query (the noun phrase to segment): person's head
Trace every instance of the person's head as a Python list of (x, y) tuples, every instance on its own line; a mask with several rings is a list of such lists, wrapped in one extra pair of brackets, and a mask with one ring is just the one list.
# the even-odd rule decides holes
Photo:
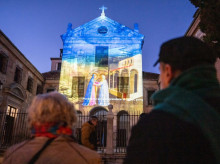
[(159, 58), (154, 65), (155, 67), (159, 62), (160, 64), (160, 80), (161, 88), (163, 89), (169, 86), (171, 80), (175, 78), (181, 74), (182, 72), (187, 70), (193, 67), (208, 64), (213, 66), (216, 60), (216, 55), (212, 49), (206, 44), (202, 41), (196, 38), (192, 37), (179, 37), (181, 38), (176, 38), (163, 43), (160, 49)]
[(46, 123), (59, 123), (68, 126), (72, 128), (74, 124), (75, 124), (77, 120), (76, 113), (74, 106), (71, 102), (69, 102), (67, 98), (61, 94), (57, 92), (49, 92), (51, 93), (41, 94), (36, 96), (33, 100), (28, 110), (29, 126), (32, 127), (35, 125), (42, 125)]
[(91, 116), (90, 121), (95, 127), (98, 123), (98, 117), (94, 116)]

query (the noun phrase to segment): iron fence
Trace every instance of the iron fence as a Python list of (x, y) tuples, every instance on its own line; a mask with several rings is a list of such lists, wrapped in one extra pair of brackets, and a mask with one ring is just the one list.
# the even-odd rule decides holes
[[(28, 120), (27, 113), (17, 113), (14, 111), (9, 112), (11, 113), (6, 112), (4, 113), (0, 113), (0, 149), (4, 149), (14, 144), (21, 142), (26, 139), (30, 138), (30, 132), (28, 128), (27, 122)], [(114, 153), (126, 153), (126, 149), (131, 133), (132, 128), (137, 122), (139, 118), (139, 113), (130, 114), (124, 111), (114, 116), (113, 126), (113, 130), (114, 136), (113, 134)], [(96, 128), (97, 139), (98, 143), (97, 145), (99, 153), (105, 153), (106, 149), (107, 139), (108, 138), (107, 133), (107, 112), (103, 112), (94, 114), (99, 118), (99, 122)], [(83, 124), (88, 121), (90, 117), (89, 113), (86, 114), (78, 113), (78, 120), (74, 129), (73, 134), (77, 140), (80, 145), (81, 143), (81, 129)]]
[(30, 132), (28, 128), (27, 121), (27, 113), (17, 113), (16, 111), (12, 111), (11, 109), (11, 111), (3, 113), (0, 113), (0, 149), (5, 149), (10, 146), (17, 143), (21, 142), (29, 138), (30, 138)]
[[(101, 153), (103, 153), (105, 151), (107, 138), (107, 122), (106, 113), (97, 113), (96, 115), (98, 118), (98, 124), (96, 128), (97, 144), (97, 151)], [(88, 122), (90, 117), (89, 113), (87, 114), (82, 115), (82, 113), (78, 113), (78, 119), (75, 127), (73, 133), (74, 136), (77, 140), (79, 144), (83, 144), (81, 142), (81, 129), (84, 123)]]
[(128, 144), (131, 133), (131, 131), (132, 127), (136, 124), (139, 119), (139, 113), (130, 113), (123, 111), (121, 112), (120, 112), (113, 118), (117, 119), (117, 125), (114, 132), (114, 137), (115, 135), (113, 142), (114, 140), (115, 146), (115, 153), (126, 153), (126, 148)]

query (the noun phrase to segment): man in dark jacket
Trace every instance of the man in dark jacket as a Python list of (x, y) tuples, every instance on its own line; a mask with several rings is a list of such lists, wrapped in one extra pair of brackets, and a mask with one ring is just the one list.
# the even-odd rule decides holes
[(83, 145), (93, 150), (96, 150), (97, 148), (97, 137), (95, 127), (97, 126), (98, 122), (98, 118), (96, 116), (92, 116), (89, 121), (83, 124), (82, 126), (81, 137), (81, 141)]
[(160, 68), (161, 90), (156, 93), (152, 96), (154, 103), (154, 108), (150, 113), (143, 116), (132, 130), (132, 132), (127, 149), (127, 155), (124, 163), (136, 163), (140, 164), (145, 163), (151, 163), (155, 164), (160, 163), (165, 164), (182, 163), (187, 164), (216, 163), (220, 163), (220, 87), (216, 77), (216, 70), (214, 66), (216, 59), (215, 53), (204, 43), (196, 38), (188, 37), (181, 37), (167, 42), (162, 45), (160, 51), (159, 58), (155, 65), (160, 64)]

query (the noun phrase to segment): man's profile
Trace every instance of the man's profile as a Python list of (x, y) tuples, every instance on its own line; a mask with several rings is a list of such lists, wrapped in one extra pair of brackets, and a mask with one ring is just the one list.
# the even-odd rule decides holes
[(198, 164), (203, 163), (220, 163), (220, 89), (219, 82), (218, 82), (214, 65), (216, 59), (216, 55), (211, 48), (207, 46), (204, 42), (192, 37), (181, 37), (165, 42), (161, 47), (159, 57), (155, 65), (160, 64), (160, 77), (162, 90), (155, 93), (152, 97), (154, 104), (153, 110), (139, 121), (133, 129), (127, 150), (127, 156), (124, 163), (161, 163), (165, 164), (182, 163), (186, 164), (190, 163), (194, 163)]

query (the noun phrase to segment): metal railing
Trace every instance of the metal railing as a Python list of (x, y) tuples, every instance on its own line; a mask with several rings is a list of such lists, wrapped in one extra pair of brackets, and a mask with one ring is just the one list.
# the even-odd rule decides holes
[(30, 138), (30, 132), (28, 128), (27, 121), (27, 113), (22, 113), (12, 112), (8, 113), (4, 112), (6, 113), (0, 113), (0, 149), (4, 149), (12, 145), (23, 141), (29, 138)]
[[(10, 113), (0, 113), (0, 149), (5, 149), (10, 146), (14, 144), (18, 143), (30, 138), (30, 132), (28, 128), (27, 122), (28, 120), (27, 113), (19, 113), (14, 112)], [(131, 114), (125, 112), (119, 113), (120, 114), (114, 116), (115, 121), (113, 121), (114, 133), (113, 141), (114, 145), (114, 153), (126, 153), (126, 149), (131, 133), (132, 128), (137, 122), (139, 118), (139, 113), (135, 113)], [(97, 151), (101, 153), (105, 153), (108, 135), (107, 137), (107, 112), (105, 113), (100, 113), (96, 115), (99, 119), (99, 123), (96, 128), (97, 140), (99, 141), (97, 145), (98, 149)], [(82, 114), (78, 114), (78, 120), (73, 133), (79, 144), (81, 144), (81, 130), (82, 126), (85, 122), (89, 121), (89, 114), (84, 114), (80, 113)]]
[[(99, 120), (98, 124), (96, 128), (96, 134), (98, 143), (97, 144), (97, 151), (101, 153), (103, 153), (105, 151), (107, 138), (107, 123), (106, 114), (102, 113), (100, 113), (95, 116), (97, 116)], [(90, 115), (89, 117), (89, 112), (88, 114), (82, 115), (83, 114), (78, 114), (78, 120), (76, 126), (75, 126), (73, 134), (74, 136), (77, 140), (79, 144), (83, 144), (81, 142), (81, 129), (83, 124), (89, 121)]]
[(124, 113), (120, 113), (113, 118), (116, 118), (117, 120), (117, 127), (114, 133), (115, 135), (114, 139), (115, 147), (115, 153), (126, 153), (126, 148), (128, 144), (131, 133), (131, 130), (134, 125), (138, 122), (140, 113), (132, 113), (122, 112)]

